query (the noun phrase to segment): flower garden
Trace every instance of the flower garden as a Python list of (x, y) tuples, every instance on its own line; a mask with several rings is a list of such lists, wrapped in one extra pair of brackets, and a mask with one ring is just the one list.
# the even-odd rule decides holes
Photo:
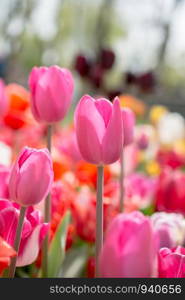
[[(113, 48), (104, 43), (103, 37), (108, 27), (106, 14), (100, 14), (100, 32), (97, 32), (97, 45), (92, 54), (81, 50), (76, 52), (71, 65), (48, 59), (36, 59), (37, 51), (28, 54), (28, 63), (21, 61), (17, 49), (12, 42), (12, 55), (8, 66), (17, 66), (13, 79), (4, 75), (0, 57), (0, 278), (168, 278), (185, 278), (185, 131), (184, 104), (180, 102), (184, 90), (177, 89), (171, 105), (165, 99), (172, 96), (175, 84), (181, 82), (182, 78), (163, 65), (164, 51), (167, 47), (164, 41), (160, 58), (155, 70), (134, 71), (130, 69), (118, 74), (120, 59)], [(113, 14), (113, 8), (105, 3), (100, 12), (109, 13), (110, 8)], [(57, 42), (59, 33), (54, 41), (55, 51), (60, 53)], [(70, 55), (72, 44), (65, 43)], [(51, 46), (48, 41), (44, 43), (43, 49)], [(19, 73), (23, 65), (23, 78)], [(39, 43), (35, 39), (33, 49)], [(162, 79), (162, 68), (166, 73)], [(22, 33), (21, 37), (30, 39)], [(68, 11), (64, 5), (66, 17)], [(140, 65), (133, 59), (134, 65)], [(64, 15), (64, 23), (68, 24), (66, 20)], [(70, 32), (70, 25), (66, 32)]]
[(172, 113), (164, 106), (153, 106), (149, 111), (143, 101), (124, 94), (111, 101), (102, 97), (83, 96), (76, 107), (73, 115), (62, 122), (67, 113), (72, 99), (74, 84), (72, 73), (57, 66), (32, 68), (29, 77), (29, 91), (17, 84), (5, 85), (1, 80), (1, 123), (0, 136), (2, 152), (0, 174), (1, 189), (0, 194), (0, 264), (1, 276), (38, 277), (185, 277), (185, 223), (183, 215), (185, 211), (184, 172), (185, 153), (184, 130), (185, 126), (183, 117), (177, 113)]

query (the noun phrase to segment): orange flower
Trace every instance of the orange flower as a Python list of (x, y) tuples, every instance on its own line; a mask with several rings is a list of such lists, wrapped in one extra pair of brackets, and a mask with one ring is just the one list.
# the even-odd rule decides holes
[(140, 100), (128, 94), (122, 94), (124, 95), (120, 95), (119, 97), (121, 105), (121, 107), (127, 107), (131, 109), (137, 115), (135, 116), (141, 117), (145, 114), (146, 110), (146, 106), (143, 101)]
[[(82, 161), (78, 163), (76, 169), (76, 175), (81, 184), (90, 184), (94, 186), (92, 187), (96, 187), (97, 175), (97, 166), (92, 164)], [(105, 166), (104, 169), (104, 180), (105, 184), (110, 180), (111, 176), (111, 174), (109, 166)]]
[(54, 160), (53, 162), (54, 178), (55, 181), (60, 180), (63, 174), (69, 170), (69, 166), (65, 163), (57, 161), (59, 160)]
[(17, 84), (13, 83), (8, 85), (7, 85), (5, 90), (8, 97), (9, 103), (9, 108), (7, 113), (4, 118), (4, 122), (6, 126), (10, 127), (12, 129), (17, 130), (23, 127), (28, 123), (30, 122), (30, 118), (28, 112), (30, 97), (30, 93), (23, 87)]
[(10, 262), (10, 258), (16, 255), (16, 253), (7, 242), (5, 242), (3, 238), (0, 237), (0, 273), (1, 275), (3, 271), (9, 266)]
[(13, 83), (6, 86), (6, 91), (9, 101), (9, 106), (10, 110), (14, 110), (25, 111), (29, 106), (30, 97), (30, 93), (23, 87), (22, 86), (15, 83)]

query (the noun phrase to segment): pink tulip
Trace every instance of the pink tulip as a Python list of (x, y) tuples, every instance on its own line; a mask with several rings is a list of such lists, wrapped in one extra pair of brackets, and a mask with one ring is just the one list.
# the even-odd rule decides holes
[(4, 83), (0, 78), (0, 116), (4, 116), (6, 114), (8, 106), (8, 101), (5, 91), (5, 87)]
[[(31, 206), (27, 210), (25, 218), (21, 238), (20, 248), (18, 253), (17, 266), (24, 266), (33, 263), (36, 259), (38, 255), (42, 241), (43, 241), (49, 229), (49, 224), (43, 223), (41, 221), (41, 217), (38, 211), (33, 209)], [(19, 205), (8, 200), (0, 200), (0, 235), (6, 242), (12, 246), (14, 245), (14, 241), (19, 217), (20, 210), (19, 209)]]
[(120, 158), (123, 142), (123, 138), (122, 117), (121, 110), (118, 98), (115, 98), (113, 104), (104, 98), (100, 98), (96, 100), (88, 95), (84, 95), (81, 99), (76, 109), (75, 116), (75, 123), (78, 146), (81, 153), (83, 159), (90, 163), (99, 165), (108, 164), (112, 164)]
[(151, 217), (154, 229), (158, 234), (159, 238), (159, 247), (161, 248), (165, 247), (169, 248), (176, 247), (183, 244), (185, 236), (185, 222), (183, 216), (179, 214), (172, 213), (158, 212), (159, 213), (154, 213)]
[(172, 249), (164, 248), (160, 249), (158, 257), (158, 277), (161, 278), (185, 278), (185, 249), (179, 246), (176, 248)]
[(102, 252), (100, 258), (100, 275), (103, 277), (116, 277), (123, 278), (137, 277), (141, 278), (154, 276), (156, 259), (157, 255), (157, 249), (158, 245), (157, 237), (153, 230), (151, 223), (148, 217), (139, 212), (133, 212), (129, 214), (124, 213), (116, 216), (113, 220), (109, 227), (106, 235), (104, 244)]
[(50, 190), (53, 179), (53, 175), (52, 164), (51, 158), (47, 149), (42, 149), (38, 150), (31, 148), (25, 147), (21, 152), (13, 166), (10, 176), (9, 186), (10, 198), (22, 206), (27, 206), (34, 205), (38, 203), (46, 197)]
[(125, 191), (125, 196), (131, 201), (132, 201), (139, 206), (141, 210), (153, 204), (153, 199), (156, 187), (156, 179), (150, 177), (138, 172), (135, 172), (125, 177), (125, 181), (124, 185)]
[(59, 133), (56, 139), (55, 144), (57, 148), (61, 154), (65, 154), (67, 157), (75, 163), (80, 161), (81, 159), (82, 161), (82, 157), (79, 150), (77, 142), (76, 135), (74, 131), (74, 129), (68, 128)]
[(48, 67), (34, 67), (31, 72), (29, 78), (29, 84), (31, 92), (31, 106), (33, 114), (36, 120), (40, 122), (53, 123), (62, 120), (65, 116), (70, 106), (73, 94), (74, 86), (73, 78), (71, 73), (69, 70), (55, 66)]
[(9, 188), (8, 190), (9, 177), (10, 171), (8, 167), (1, 165), (0, 166), (0, 198), (7, 198), (8, 200), (9, 196)]
[(133, 142), (134, 134), (135, 116), (133, 112), (133, 111), (128, 108), (124, 108), (125, 109), (122, 109), (123, 126), (124, 140), (124, 146), (126, 146), (132, 143)]

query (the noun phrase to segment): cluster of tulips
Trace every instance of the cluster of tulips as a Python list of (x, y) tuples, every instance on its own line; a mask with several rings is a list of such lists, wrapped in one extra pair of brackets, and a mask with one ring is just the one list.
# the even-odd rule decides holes
[[(74, 90), (74, 80), (70, 71), (56, 66), (49, 67), (34, 67), (29, 76), (29, 92), (15, 84), (5, 85), (0, 81), (1, 122), (0, 137), (0, 146), (3, 156), (0, 162), (0, 273), (2, 277), (57, 277), (70, 276), (109, 277), (185, 277), (185, 223), (183, 215), (185, 214), (185, 194), (184, 189), (185, 175), (183, 170), (185, 159), (184, 136), (185, 128), (183, 118), (169, 112), (163, 107), (157, 107), (151, 111), (150, 116), (153, 125), (136, 124), (136, 117), (141, 115), (145, 109), (142, 103), (128, 95), (117, 97), (112, 102), (102, 97), (83, 96), (77, 104), (74, 114), (74, 122), (69, 122), (61, 127), (61, 121), (66, 117), (72, 102)], [(166, 127), (175, 121), (178, 126), (178, 132), (166, 132)], [(80, 271), (75, 269), (75, 259), (80, 257), (82, 262)], [(157, 143), (154, 136), (158, 132)], [(173, 140), (173, 148), (169, 146)], [(168, 146), (160, 147), (162, 143)]]

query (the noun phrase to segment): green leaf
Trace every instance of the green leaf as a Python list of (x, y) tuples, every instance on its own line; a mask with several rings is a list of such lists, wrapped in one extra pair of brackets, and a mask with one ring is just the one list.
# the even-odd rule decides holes
[(51, 277), (58, 277), (59, 272), (61, 268), (63, 261), (65, 257), (65, 248), (67, 232), (68, 227), (70, 220), (70, 212), (67, 212), (63, 218), (53, 239), (50, 245), (48, 259), (48, 276)]
[(153, 204), (147, 207), (148, 208), (141, 209), (141, 212), (145, 215), (151, 216), (155, 211), (155, 207)]
[(68, 250), (68, 252), (64, 261), (62, 269), (60, 273), (60, 277), (67, 278), (72, 278), (81, 277), (88, 258), (89, 256), (89, 246), (86, 244), (84, 244), (80, 246), (79, 247)]

